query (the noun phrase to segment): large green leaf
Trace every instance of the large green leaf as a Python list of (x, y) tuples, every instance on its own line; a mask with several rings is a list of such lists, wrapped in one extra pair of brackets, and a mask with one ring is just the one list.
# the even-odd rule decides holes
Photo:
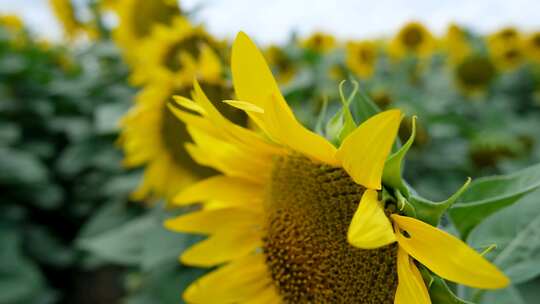
[(468, 240), (471, 246), (479, 250), (485, 249), (492, 245), (496, 245), (495, 249), (486, 256), (509, 276), (514, 285), (530, 280), (540, 274), (540, 191), (535, 191), (525, 197), (513, 206), (497, 213), (488, 218), (471, 232)]
[(524, 195), (540, 187), (540, 164), (525, 169), (512, 174), (483, 178), (474, 181), (449, 212), (452, 220), (464, 239), (466, 239), (471, 230), (490, 215), (501, 209), (514, 203)]

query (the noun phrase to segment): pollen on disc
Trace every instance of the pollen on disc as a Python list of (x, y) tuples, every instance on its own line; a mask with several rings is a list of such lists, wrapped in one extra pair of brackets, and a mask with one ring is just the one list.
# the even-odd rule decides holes
[(376, 250), (362, 250), (349, 245), (346, 238), (348, 226), (357, 207), (364, 189), (353, 181), (343, 169), (315, 163), (301, 156), (287, 156), (275, 160), (271, 181), (266, 191), (265, 206), (268, 215), (263, 249), (269, 271), (278, 292), (285, 303), (363, 303), (392, 304), (397, 286), (397, 269), (396, 262), (397, 244), (390, 245)]

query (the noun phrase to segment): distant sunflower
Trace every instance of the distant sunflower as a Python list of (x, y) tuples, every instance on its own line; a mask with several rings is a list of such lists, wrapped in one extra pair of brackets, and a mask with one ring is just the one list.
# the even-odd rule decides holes
[[(184, 293), (184, 299), (190, 303), (429, 303), (429, 296), (414, 262), (409, 258), (409, 254), (443, 277), (474, 286), (492, 288), (505, 286), (508, 280), (492, 265), (462, 242), (439, 230), (415, 219), (393, 213), (389, 219), (377, 201), (377, 194), (381, 187), (383, 166), (395, 139), (402, 115), (399, 110), (390, 110), (372, 117), (350, 133), (338, 149), (322, 137), (308, 130), (299, 123), (284, 99), (261, 53), (245, 34), (239, 33), (232, 49), (232, 73), (234, 87), (239, 100), (226, 102), (245, 111), (264, 133), (257, 133), (234, 124), (223, 117), (215, 108), (196, 82), (192, 100), (179, 97), (178, 103), (192, 111), (171, 107), (174, 114), (185, 123), (194, 141), (187, 149), (195, 160), (223, 173), (198, 183), (180, 193), (173, 201), (180, 205), (218, 201), (223, 203), (220, 209), (203, 209), (165, 222), (167, 227), (177, 231), (206, 234), (210, 237), (188, 249), (181, 258), (184, 263), (204, 267), (221, 266), (216, 270), (194, 282)], [(400, 236), (407, 229), (408, 238)], [(355, 246), (370, 248), (362, 249), (351, 246), (348, 240)]]
[(422, 24), (418, 22), (411, 22), (406, 24), (405, 24), (391, 42), (389, 51), (392, 56), (397, 58), (401, 58), (407, 55), (413, 55), (422, 57), (426, 57), (432, 54), (436, 48), (436, 40), (428, 29)]
[(320, 53), (325, 53), (335, 48), (336, 44), (336, 41), (334, 36), (328, 33), (320, 32), (315, 32), (310, 36), (306, 39), (302, 41), (302, 46), (313, 51)]
[(537, 63), (540, 64), (540, 32), (537, 32), (530, 34), (527, 38), (525, 42), (525, 50), (528, 57), (528, 58)]
[(18, 16), (14, 15), (0, 15), (0, 25), (8, 29), (13, 32), (22, 31), (24, 27), (24, 25), (22, 21)]
[(73, 6), (70, 0), (49, 0), (49, 3), (56, 17), (61, 24), (65, 34), (69, 39), (73, 39), (76, 35), (85, 30), (83, 24), (77, 20)]
[(140, 85), (152, 81), (156, 82), (173, 80), (176, 86), (188, 86), (192, 83), (194, 75), (198, 74), (208, 82), (216, 83), (221, 81), (221, 62), (217, 52), (219, 43), (205, 31), (202, 26), (193, 26), (186, 18), (179, 16), (174, 18), (169, 26), (161, 25), (156, 25), (152, 34), (137, 50), (140, 54), (138, 64), (134, 68), (131, 79), (135, 84)]
[(523, 63), (525, 56), (525, 51), (523, 47), (523, 39), (521, 34), (516, 28), (508, 27), (497, 32), (488, 37), (488, 44), (490, 55), (493, 59), (494, 62), (499, 69), (504, 70), (514, 69)]
[(447, 30), (443, 40), (443, 48), (451, 63), (454, 64), (461, 62), (466, 57), (470, 55), (473, 50), (471, 44), (469, 40), (468, 33), (461, 27), (456, 24), (450, 24)]
[(154, 27), (159, 24), (170, 25), (175, 16), (179, 16), (181, 12), (177, 0), (119, 0), (109, 5), (116, 11), (118, 18), (118, 24), (113, 34), (116, 43), (121, 47), (128, 62), (132, 64), (136, 61), (137, 50), (143, 40), (149, 36), (152, 32)]
[(356, 42), (350, 41), (352, 42), (347, 43), (346, 50), (346, 64), (349, 69), (355, 73), (358, 77), (363, 78), (369, 78), (374, 72), (378, 54), (377, 53), (377, 46), (375, 42), (369, 41), (360, 41)]
[(497, 72), (495, 66), (489, 57), (479, 54), (471, 55), (463, 59), (455, 68), (455, 79), (458, 86), (464, 93), (474, 93), (484, 91), (491, 83), (495, 79)]
[(277, 81), (281, 84), (286, 84), (290, 82), (294, 78), (296, 71), (295, 62), (292, 61), (283, 49), (276, 45), (271, 45), (265, 50), (265, 54), (269, 64), (273, 71), (276, 76)]

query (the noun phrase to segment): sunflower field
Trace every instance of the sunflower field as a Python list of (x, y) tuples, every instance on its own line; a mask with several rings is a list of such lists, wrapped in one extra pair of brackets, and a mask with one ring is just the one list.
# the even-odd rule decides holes
[(233, 303), (540, 304), (540, 32), (505, 26), (489, 33), (479, 33), (459, 24), (449, 24), (445, 33), (437, 36), (423, 23), (411, 20), (394, 33), (368, 40), (343, 39), (324, 31), (305, 36), (292, 33), (285, 44), (261, 44), (240, 29), (227, 40), (215, 36), (197, 18), (198, 10), (185, 10), (174, 0), (49, 0), (49, 7), (64, 31), (62, 41), (48, 41), (35, 35), (17, 15), (0, 15), (0, 304), (113, 304)]

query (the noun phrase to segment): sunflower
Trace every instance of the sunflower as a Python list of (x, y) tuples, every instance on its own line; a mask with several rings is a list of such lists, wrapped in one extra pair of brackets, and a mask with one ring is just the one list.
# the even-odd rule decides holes
[(525, 57), (525, 51), (523, 47), (523, 39), (521, 33), (514, 28), (508, 27), (497, 32), (488, 37), (488, 46), (490, 55), (498, 68), (502, 70), (508, 70), (513, 69), (522, 64)]
[(483, 91), (490, 85), (497, 75), (495, 66), (489, 57), (479, 54), (476, 54), (465, 57), (455, 68), (455, 80), (459, 88), (465, 93), (474, 93)]
[(529, 59), (538, 64), (540, 64), (540, 32), (537, 32), (530, 34), (527, 38), (525, 42), (525, 50), (527, 55)]
[(462, 28), (456, 24), (450, 24), (447, 29), (445, 36), (442, 43), (446, 54), (450, 60), (450, 63), (455, 64), (461, 62), (466, 57), (470, 55), (473, 50), (471, 44), (469, 40), (468, 33)]
[(283, 49), (276, 45), (270, 45), (265, 51), (266, 58), (268, 59), (268, 62), (276, 76), (277, 81), (281, 84), (286, 84), (290, 82), (294, 77), (296, 73), (296, 69), (295, 64), (291, 59), (287, 53)]
[(67, 38), (72, 39), (78, 34), (84, 30), (84, 26), (77, 20), (73, 6), (70, 0), (49, 0), (49, 3), (56, 17), (61, 24)]
[[(178, 104), (188, 110), (171, 107), (175, 115), (184, 122), (195, 143), (186, 146), (194, 160), (223, 173), (197, 183), (178, 194), (173, 201), (180, 206), (203, 201), (201, 210), (166, 221), (165, 226), (176, 231), (205, 234), (210, 237), (182, 253), (181, 260), (187, 264), (206, 267), (221, 266), (190, 285), (184, 293), (184, 299), (190, 303), (306, 303), (429, 303), (426, 288), (409, 254), (449, 279), (487, 288), (501, 287), (507, 283), (506, 278), (493, 266), (460, 241), (420, 221), (393, 213), (389, 219), (376, 200), (382, 185), (383, 168), (397, 133), (402, 115), (399, 110), (390, 110), (374, 116), (349, 133), (337, 148), (324, 138), (308, 130), (299, 123), (284, 99), (261, 53), (245, 34), (240, 33), (235, 40), (232, 51), (232, 73), (234, 86), (238, 100), (225, 102), (244, 111), (262, 129), (262, 134), (241, 127), (226, 120), (208, 99), (196, 81), (192, 100), (178, 96)], [(206, 203), (215, 201), (222, 202), (222, 208), (207, 208)], [(409, 238), (402, 242), (400, 237), (401, 230), (407, 230)], [(372, 248), (362, 249), (350, 245), (348, 239), (355, 245)], [(399, 230), (392, 231), (392, 220)], [(417, 302), (415, 296), (419, 296), (425, 302)], [(399, 239), (399, 245), (391, 243)], [(449, 256), (452, 251), (456, 259)]]
[(13, 32), (18, 32), (23, 30), (24, 29), (24, 25), (22, 21), (18, 16), (14, 15), (0, 15), (0, 25), (8, 29)]
[(173, 19), (170, 26), (162, 25), (156, 25), (152, 34), (136, 52), (140, 52), (138, 64), (134, 68), (131, 79), (134, 84), (140, 85), (150, 81), (157, 82), (166, 81), (171, 79), (175, 81), (176, 86), (189, 86), (192, 82), (194, 75), (198, 73), (208, 82), (217, 83), (221, 81), (221, 60), (217, 54), (218, 44), (201, 26), (193, 26), (186, 18), (179, 16)]
[(150, 35), (155, 25), (159, 24), (170, 25), (174, 17), (182, 14), (176, 0), (119, 0), (111, 4), (118, 16), (118, 25), (113, 34), (113, 37), (116, 42), (124, 51), (124, 55), (128, 63), (132, 64), (136, 63), (137, 59), (136, 55), (141, 54), (137, 50), (142, 41)]
[(308, 49), (318, 53), (325, 53), (335, 48), (336, 44), (336, 41), (334, 36), (330, 34), (322, 32), (315, 32), (310, 36), (306, 39), (302, 41), (302, 46)]
[(402, 58), (408, 55), (414, 55), (422, 57), (426, 57), (432, 54), (436, 47), (436, 41), (432, 34), (425, 26), (418, 22), (412, 22), (405, 24), (391, 42), (389, 52), (394, 58)]
[(352, 41), (346, 44), (346, 63), (347, 67), (355, 73), (358, 77), (363, 78), (369, 78), (374, 72), (375, 66), (377, 59), (377, 46), (374, 42), (370, 41), (364, 41), (354, 42)]

